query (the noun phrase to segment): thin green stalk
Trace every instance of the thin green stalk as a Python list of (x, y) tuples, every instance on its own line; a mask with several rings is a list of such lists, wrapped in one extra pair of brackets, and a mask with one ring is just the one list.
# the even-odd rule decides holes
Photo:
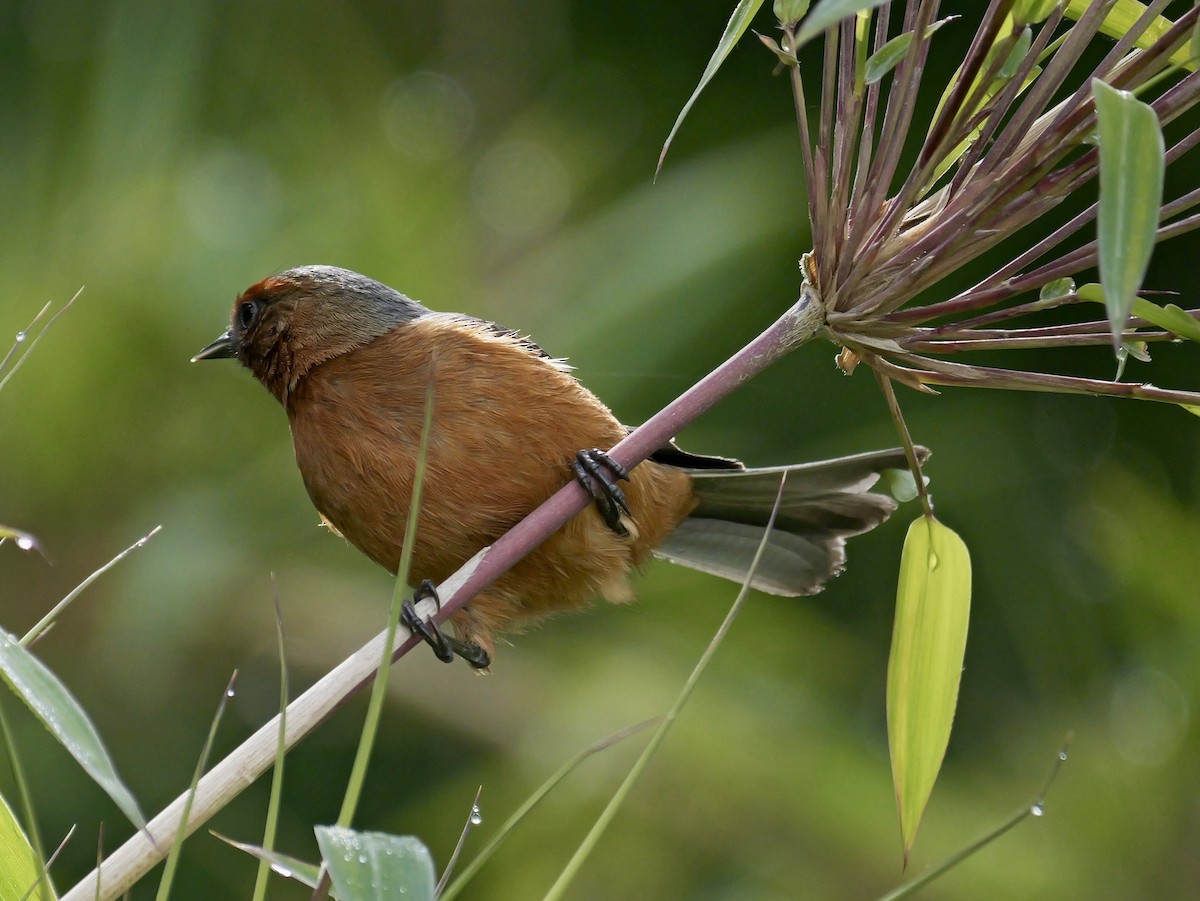
[(396, 578), (385, 640), (379, 669), (372, 687), (367, 714), (343, 803), (337, 822), (339, 826), (349, 828), (360, 798), (371, 753), (381, 717), (397, 632), (411, 564), (431, 432), (434, 397), (434, 370), (437, 360), (432, 358), (426, 395), (422, 433), (417, 456), (412, 494), (401, 555)]
[(50, 899), (55, 897), (46, 869), (44, 847), (41, 840), (35, 809), (16, 746), (4, 712), (3, 703), (0, 703), (0, 731), (3, 735), (7, 755), (12, 773), (17, 789), (28, 838), (34, 851), (35, 864), (38, 871), (41, 891), (45, 898)]
[[(266, 851), (272, 851), (276, 834), (281, 803), (286, 749), (286, 738), (287, 706), (289, 702), (288, 672), (286, 662), (282, 614), (277, 585), (272, 572), (272, 581), (277, 641), (280, 670), (280, 688), (278, 741), (262, 847)], [(263, 858), (259, 862), (254, 890), (252, 897), (253, 901), (264, 901), (271, 868), (267, 859)]]
[(895, 394), (890, 378), (877, 371), (873, 370), (884, 394), (889, 409), (901, 439), (926, 517), (933, 518), (933, 507), (912, 439)]
[(597, 742), (581, 751), (565, 763), (531, 795), (504, 823), (493, 837), (440, 896), (440, 901), (451, 901), (463, 891), (477, 872), (481, 869), (520, 822), (568, 775), (587, 758), (660, 721), (660, 716), (628, 727)]
[(218, 728), (228, 701), (234, 694), (234, 687), (237, 677), (237, 671), (235, 670), (221, 698), (211, 723), (209, 732), (197, 763), (190, 786), (188, 797), (183, 809), (172, 845), (166, 861), (156, 897), (156, 901), (167, 901), (178, 863), (183, 843), (188, 833), (187, 829), (192, 801), (212, 748)]
[(22, 637), (19, 643), (23, 647), (28, 647), (42, 635), (56, 620), (60, 614), (87, 588), (98, 578), (117, 564), (133, 551), (141, 547), (161, 531), (162, 526), (158, 525), (146, 535), (117, 555), (86, 578), (60, 601), (36, 624)]
[(664, 740), (666, 735), (694, 690), (700, 678), (740, 612), (749, 594), (751, 583), (771, 533), (781, 504), (786, 477), (786, 471), (781, 477), (776, 500), (754, 558), (739, 592), (728, 613), (694, 668), (672, 706), (668, 711), (640, 756), (562, 872), (545, 896), (545, 901), (558, 901), (580, 870), (625, 801), (637, 780)]
[(1039, 794), (1030, 805), (1021, 809), (998, 827), (964, 848), (959, 850), (919, 877), (898, 887), (880, 898), (879, 901), (898, 901), (911, 895), (1000, 837), (1030, 816), (1041, 816), (1045, 813), (1044, 800), (1063, 763), (1067, 758), (1067, 745), (1071, 739), (1069, 735), (1059, 751), (1050, 773)]

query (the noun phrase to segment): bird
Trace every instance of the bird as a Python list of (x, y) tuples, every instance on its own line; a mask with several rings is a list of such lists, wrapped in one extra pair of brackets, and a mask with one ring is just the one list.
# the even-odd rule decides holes
[[(325, 524), (393, 575), (399, 568), (430, 384), (433, 410), (411, 568), (424, 596), (436, 597), (436, 586), (568, 482), (577, 479), (596, 500), (450, 617), (453, 637), (417, 615), (410, 600), (404, 607), (404, 623), (427, 640), (443, 661), (458, 656), (485, 672), (495, 658), (496, 635), (518, 633), (552, 614), (585, 607), (599, 598), (621, 605), (634, 599), (631, 574), (653, 556), (738, 582), (744, 580), (786, 474), (777, 520), (751, 584), (769, 595), (813, 595), (844, 568), (844, 540), (880, 525), (898, 506), (893, 496), (870, 490), (885, 471), (909, 468), (903, 449), (892, 449), (797, 465), (751, 468), (732, 458), (687, 453), (672, 441), (628, 472), (605, 453), (631, 431), (572, 374), (572, 368), (517, 331), (465, 314), (437, 312), (380, 282), (348, 269), (312, 264), (263, 278), (235, 297), (228, 329), (192, 360), (235, 358), (280, 402), (288, 417), (297, 465), (307, 492)], [(923, 463), (929, 451), (918, 445), (915, 456)]]

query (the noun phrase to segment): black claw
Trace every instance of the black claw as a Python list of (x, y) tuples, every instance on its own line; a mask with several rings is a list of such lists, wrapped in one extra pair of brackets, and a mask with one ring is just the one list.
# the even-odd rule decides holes
[(476, 669), (484, 669), (490, 666), (490, 657), (476, 642), (467, 642), (446, 634), (434, 622), (421, 619), (415, 608), (415, 603), (421, 600), (430, 599), (440, 606), (440, 602), (434, 582), (424, 579), (415, 592), (412, 600), (403, 602), (401, 620), (404, 625), (430, 645), (438, 659), (449, 664), (456, 655), (461, 657)]
[(591, 495), (603, 520), (612, 531), (625, 538), (629, 533), (621, 520), (621, 512), (631, 516), (631, 511), (624, 493), (617, 484), (618, 480), (629, 480), (629, 472), (625, 467), (615, 461), (604, 451), (598, 449), (580, 450), (571, 466), (574, 477)]

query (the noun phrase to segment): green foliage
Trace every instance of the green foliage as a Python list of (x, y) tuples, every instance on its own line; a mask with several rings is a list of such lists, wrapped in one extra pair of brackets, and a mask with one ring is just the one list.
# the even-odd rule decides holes
[(20, 901), (25, 898), (31, 901), (53, 901), (54, 895), (52, 891), (44, 891), (41, 883), (41, 869), (38, 864), (38, 856), (6, 801), (0, 796), (0, 901)]
[[(211, 686), (240, 666), (242, 688), (229, 716), (231, 733), (260, 724), (275, 710), (270, 571), (277, 572), (296, 685), (307, 685), (380, 625), (392, 580), (320, 527), (295, 471), (284, 416), (241, 372), (200, 373), (185, 360), (222, 325), (235, 292), (273, 270), (316, 261), (350, 266), (393, 283), (433, 307), (496, 318), (565, 357), (626, 422), (638, 423), (794, 300), (802, 204), (790, 103), (757, 44), (733, 52), (688, 119), (688, 138), (652, 187), (648, 169), (734, 5), (677, 13), (642, 3), (499, 5), (478, 16), (450, 17), (435, 3), (298, 4), (282, 17), (249, 3), (13, 4), (4, 20), (6, 105), (1, 333), (16, 334), (44, 301), (88, 290), (0, 393), (0, 519), (36, 533), (53, 562), (0, 545), (2, 622), (18, 634), (113, 551), (114, 539), (165, 522), (155, 548), (96, 584), (36, 649), (84, 703), (139, 797), (171, 798), (186, 781), (211, 712)], [(1200, 515), (1193, 462), (1200, 450), (1195, 421), (1170, 408), (1018, 393), (905, 399), (912, 433), (932, 448), (940, 512), (971, 540), (976, 572), (970, 653), (952, 747), (909, 868), (918, 874), (1020, 801), (1066, 726), (1078, 728), (1077, 751), (1046, 816), (1012, 832), (919, 897), (1181, 897), (1193, 888), (1177, 851), (1194, 826), (1193, 780), (1200, 679), (1189, 538)], [(575, 887), (618, 897), (794, 897), (797, 884), (818, 899), (875, 897), (896, 882), (895, 807), (885, 762), (884, 670), (901, 523), (849, 543), (847, 571), (820, 597), (790, 601), (754, 596), (689, 710)], [(417, 833), (443, 861), (459, 830), (461, 803), (484, 782), (488, 812), (481, 840), (556, 767), (599, 734), (661, 711), (728, 603), (724, 582), (653, 563), (638, 577), (639, 604), (558, 619), (506, 645), (492, 677), (413, 657), (395, 674), (357, 822), (365, 828)], [(872, 384), (834, 372), (831, 349), (794, 357), (748, 386), (680, 437), (685, 446), (771, 465), (888, 445), (896, 440)], [(538, 808), (478, 875), (470, 894), (497, 899), (540, 897), (610, 793), (622, 751), (601, 758)], [(106, 851), (125, 837), (118, 812), (30, 717), (14, 717), (49, 836), (81, 823), (54, 869), (61, 886), (91, 870), (101, 820)], [(277, 847), (315, 860), (312, 826), (335, 812), (361, 723), (361, 706), (337, 716), (291, 755)], [(249, 897), (253, 865), (201, 832), (188, 842), (175, 898)], [(1195, 253), (1185, 241), (1156, 250), (1144, 287), (1190, 291)], [(267, 796), (265, 780), (221, 820), (222, 831), (257, 836)], [(1163, 380), (1195, 386), (1193, 358), (1169, 343), (1154, 352)], [(1055, 355), (1080, 375), (1109, 377), (1110, 351)], [(970, 26), (938, 33), (936, 69), (962, 58)], [(959, 272), (964, 285), (990, 276), (998, 257)], [(819, 78), (820, 52), (803, 56), (808, 81)], [(271, 897), (309, 898), (279, 882)]]
[(4, 680), (62, 745), (137, 827), (143, 827), (145, 821), (132, 794), (117, 774), (115, 766), (95, 727), (83, 708), (57, 676), (31, 653), (24, 648), (15, 636), (0, 629), (0, 671)]
[(1155, 111), (1128, 92), (1119, 91), (1100, 81), (1093, 81), (1093, 88), (1097, 112), (1100, 161), (1100, 205), (1098, 219), (1101, 276), (1110, 326), (1116, 346), (1147, 270), (1156, 240), (1165, 168), (1163, 138)]
[(323, 859), (332, 879), (333, 889), (342, 901), (388, 901), (402, 897), (414, 901), (434, 901), (436, 878), (431, 857), (427, 848), (416, 838), (409, 836), (395, 836), (372, 832), (358, 832), (339, 826), (317, 827), (316, 833)]
[(901, 558), (891, 652), (888, 665), (887, 713), (889, 744), (905, 859), (909, 854), (948, 745), (957, 701), (966, 647), (971, 593), (971, 568), (969, 551), (957, 534), (932, 517), (922, 516), (910, 525)]

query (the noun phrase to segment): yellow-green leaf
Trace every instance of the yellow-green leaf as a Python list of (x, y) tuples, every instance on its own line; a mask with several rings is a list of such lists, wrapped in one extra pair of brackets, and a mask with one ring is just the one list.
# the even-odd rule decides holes
[[(1108, 36), (1119, 39), (1125, 36), (1146, 11), (1146, 6), (1136, 0), (1119, 0), (1105, 15), (1100, 31)], [(1157, 16), (1134, 43), (1140, 49), (1148, 49), (1172, 27), (1173, 21), (1163, 16)], [(1171, 55), (1170, 62), (1195, 72), (1197, 60), (1193, 58), (1190, 46), (1186, 44)], [(1096, 0), (1070, 0), (1065, 15), (1073, 19), (1079, 19)]]
[[(1135, 297), (1130, 310), (1131, 314), (1182, 338), (1200, 343), (1200, 321), (1177, 305), (1169, 304), (1161, 307), (1141, 297)], [(1096, 283), (1088, 283), (1078, 288), (1075, 295), (1082, 300), (1101, 303), (1106, 303), (1106, 294), (1102, 286)]]
[(1128, 92), (1118, 90), (1097, 79), (1092, 81), (1098, 123), (1100, 194), (1098, 215), (1099, 267), (1114, 348), (1119, 347), (1120, 336), (1146, 273), (1156, 240), (1163, 186), (1165, 147), (1157, 116), (1152, 108)]
[(923, 516), (909, 527), (901, 559), (894, 628), (888, 669), (887, 710), (889, 745), (906, 861), (947, 747), (956, 704), (966, 644), (971, 592), (971, 564), (968, 550), (958, 535), (935, 519)]
[(45, 893), (41, 885), (31, 891), (40, 881), (39, 869), (35, 861), (35, 853), (16, 818), (4, 799), (0, 796), (0, 898), (6, 901), (27, 898), (31, 901), (52, 901), (54, 895)]

